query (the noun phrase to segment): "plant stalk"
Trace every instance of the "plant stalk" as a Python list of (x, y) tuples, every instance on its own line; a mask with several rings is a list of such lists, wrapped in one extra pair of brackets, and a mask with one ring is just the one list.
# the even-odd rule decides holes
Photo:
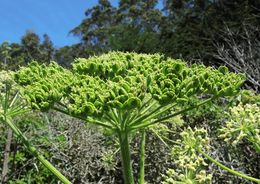
[(142, 129), (141, 132), (141, 138), (140, 153), (140, 164), (139, 179), (139, 184), (144, 184), (145, 182), (145, 147), (146, 133), (144, 129)]
[(12, 130), (17, 137), (21, 139), (21, 140), (27, 148), (42, 164), (48, 169), (58, 178), (65, 184), (73, 184), (63, 175), (47, 160), (40, 154), (37, 150), (28, 140), (23, 134), (20, 130), (10, 119), (6, 118), (5, 117), (5, 121), (7, 124)]
[(229, 168), (217, 161), (213, 158), (211, 157), (201, 150), (196, 150), (204, 156), (209, 160), (221, 168), (239, 177), (252, 181), (259, 183), (260, 183), (260, 179), (255, 178), (239, 172), (235, 171), (234, 170)]
[(122, 168), (123, 166), (124, 183), (127, 184), (134, 184), (134, 180), (132, 168), (131, 162), (130, 147), (128, 139), (128, 132), (126, 131), (119, 131), (118, 133), (120, 148), (121, 154)]

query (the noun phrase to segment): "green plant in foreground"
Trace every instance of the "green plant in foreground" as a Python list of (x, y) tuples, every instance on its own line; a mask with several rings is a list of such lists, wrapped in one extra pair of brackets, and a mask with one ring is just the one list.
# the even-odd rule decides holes
[(15, 117), (21, 115), (30, 111), (25, 102), (20, 96), (19, 92), (19, 88), (14, 81), (12, 77), (13, 73), (6, 71), (0, 71), (0, 77), (1, 75), (0, 82), (0, 122), (5, 124), (7, 127), (11, 128), (14, 133), (16, 137), (20, 139), (26, 147), (29, 152), (33, 155), (48, 169), (57, 177), (63, 182), (69, 184), (70, 182), (49, 162), (43, 157), (40, 153), (30, 142), (15, 124), (13, 120)]
[[(61, 67), (54, 62), (47, 66), (32, 62), (28, 67), (22, 68), (15, 74), (15, 79), (20, 85), (24, 86), (22, 93), (34, 109), (45, 111), (51, 108), (64, 113), (81, 119), (88, 123), (92, 123), (103, 127), (115, 133), (119, 141), (124, 178), (125, 184), (133, 184), (135, 181), (133, 175), (131, 160), (130, 141), (129, 137), (133, 135), (137, 131), (141, 131), (142, 136), (141, 143), (141, 154), (139, 183), (144, 183), (145, 135), (145, 130), (148, 126), (163, 122), (173, 117), (186, 112), (221, 96), (231, 96), (237, 93), (240, 86), (244, 80), (243, 75), (228, 72), (227, 67), (222, 67), (215, 69), (201, 65), (193, 65), (189, 68), (183, 61), (171, 59), (158, 54), (152, 55), (131, 53), (113, 52), (104, 55), (91, 57), (87, 59), (76, 59), (72, 66), (72, 70), (68, 70)], [(190, 99), (196, 97), (201, 97), (204, 93), (206, 98), (195, 104), (190, 104)]]

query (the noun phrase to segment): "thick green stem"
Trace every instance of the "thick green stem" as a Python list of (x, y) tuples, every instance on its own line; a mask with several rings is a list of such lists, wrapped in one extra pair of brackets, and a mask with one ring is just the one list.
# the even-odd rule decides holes
[(201, 150), (198, 150), (198, 152), (202, 154), (204, 156), (209, 160), (220, 167), (221, 168), (239, 177), (241, 177), (245, 179), (259, 183), (260, 183), (260, 179), (254, 178), (250, 176), (244, 174), (233, 170), (229, 168), (217, 161), (213, 158), (211, 157)]
[(141, 138), (140, 153), (140, 164), (139, 179), (139, 184), (144, 184), (145, 182), (145, 147), (146, 133), (144, 129), (142, 129), (141, 132)]
[(23, 134), (18, 127), (16, 127), (14, 123), (9, 119), (6, 119), (4, 120), (7, 124), (13, 131), (17, 137), (21, 139), (21, 140), (27, 148), (42, 164), (48, 169), (58, 178), (65, 184), (72, 184), (69, 180), (58, 171), (53, 165), (40, 154), (37, 150), (28, 140)]
[(124, 180), (125, 184), (134, 184), (134, 180), (132, 168), (131, 159), (130, 151), (130, 147), (128, 139), (128, 132), (124, 131), (125, 132), (118, 132), (119, 141), (121, 154), (121, 158), (123, 170)]

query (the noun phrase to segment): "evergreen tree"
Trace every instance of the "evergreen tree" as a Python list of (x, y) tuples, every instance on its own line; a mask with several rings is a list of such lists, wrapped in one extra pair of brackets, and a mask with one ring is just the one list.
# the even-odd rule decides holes
[(40, 44), (42, 59), (42, 61), (47, 62), (49, 63), (52, 59), (53, 61), (54, 56), (54, 52), (55, 50), (52, 42), (50, 38), (47, 34), (44, 34), (43, 36), (43, 40), (41, 46)]
[(40, 44), (40, 40), (39, 36), (35, 33), (31, 31), (27, 31), (25, 35), (21, 38), (21, 46), (23, 51), (25, 55), (25, 62), (28, 63), (32, 61), (32, 60), (36, 60), (37, 58), (41, 58), (40, 55), (41, 55)]
[(245, 1), (241, 0), (232, 0), (228, 1), (218, 0), (213, 1), (211, 0), (165, 0), (164, 3), (165, 7), (164, 10), (167, 15), (167, 22), (170, 22), (171, 29), (167, 26), (162, 29), (162, 40), (164, 40), (164, 52), (168, 55), (176, 57), (183, 57), (188, 60), (193, 59), (202, 59), (203, 62), (207, 64), (217, 64), (210, 61), (216, 62), (212, 56), (216, 51), (214, 43), (222, 41), (221, 32), (227, 27), (233, 30), (239, 30), (243, 29), (242, 24), (259, 25), (260, 21), (259, 17), (260, 13), (259, 9), (255, 8), (260, 6), (260, 1), (248, 0)]
[(130, 1), (120, 1), (119, 6), (117, 7), (113, 7), (108, 0), (100, 0), (98, 5), (86, 11), (86, 17), (79, 26), (78, 26), (71, 31), (72, 33), (81, 37), (85, 47), (91, 47), (96, 53), (105, 52), (109, 50), (133, 51), (140, 52), (158, 52), (160, 23), (163, 18), (162, 12), (157, 9), (156, 10), (157, 0), (152, 0), (146, 1), (142, 0)]

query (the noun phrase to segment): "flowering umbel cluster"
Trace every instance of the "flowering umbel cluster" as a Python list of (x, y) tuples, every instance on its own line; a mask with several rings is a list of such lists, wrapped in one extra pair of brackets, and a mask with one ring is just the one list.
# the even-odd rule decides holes
[(26, 106), (26, 102), (24, 99), (20, 98), (19, 91), (20, 87), (14, 80), (14, 72), (10, 71), (2, 70), (4, 71), (0, 71), (0, 123), (6, 124), (6, 125), (10, 127), (10, 126), (7, 122), (7, 118), (9, 122), (12, 118), (25, 113), (28, 112), (28, 107)]
[(5, 91), (11, 88), (11, 87), (14, 83), (13, 76), (12, 78), (13, 73), (9, 71), (2, 70), (1, 72), (0, 70), (0, 93), (1, 91), (0, 95), (2, 96)]
[(0, 72), (0, 118), (4, 113), (5, 109), (7, 109), (8, 103), (7, 105), (6, 101), (11, 99), (12, 95), (14, 95), (17, 91), (17, 86), (16, 86), (12, 76), (13, 74), (13, 73), (9, 71), (3, 71), (5, 70), (1, 71)]
[(230, 109), (229, 118), (224, 127), (220, 129), (221, 134), (220, 135), (221, 138), (224, 138), (225, 141), (232, 144), (234, 146), (235, 146), (240, 143), (244, 140), (249, 140), (247, 141), (251, 142), (258, 152), (260, 152), (260, 107), (255, 104), (240, 104), (237, 106), (233, 107)]
[(168, 169), (166, 173), (163, 177), (164, 181), (161, 183), (166, 184), (175, 184), (179, 183), (188, 184), (202, 184), (211, 183), (212, 175), (207, 173), (205, 169), (207, 165), (204, 159), (197, 151), (199, 149), (209, 149), (209, 138), (206, 130), (202, 128), (198, 129), (196, 128), (193, 130), (189, 127), (180, 134), (181, 138), (177, 140), (176, 144), (173, 146), (172, 151), (173, 160), (177, 167), (177, 169)]
[(126, 112), (130, 112), (141, 107), (147, 96), (151, 96), (153, 100), (162, 105), (183, 101), (187, 101), (192, 96), (203, 94), (210, 94), (214, 96), (223, 96), (235, 94), (244, 80), (244, 76), (242, 75), (228, 72), (227, 67), (222, 67), (215, 69), (201, 65), (193, 65), (189, 68), (186, 63), (180, 60), (176, 60), (157, 54), (152, 55), (131, 53), (115, 52), (111, 52), (100, 56), (94, 56), (87, 59), (82, 58), (76, 59), (72, 66), (72, 70), (65, 69), (53, 62), (47, 66), (32, 62), (28, 67), (22, 68), (15, 74), (15, 79), (20, 85), (24, 86), (23, 94), (30, 103), (33, 108), (44, 110), (51, 108), (56, 104), (61, 105), (67, 109), (70, 114), (83, 117), (90, 116), (100, 117), (110, 109), (113, 108)]

